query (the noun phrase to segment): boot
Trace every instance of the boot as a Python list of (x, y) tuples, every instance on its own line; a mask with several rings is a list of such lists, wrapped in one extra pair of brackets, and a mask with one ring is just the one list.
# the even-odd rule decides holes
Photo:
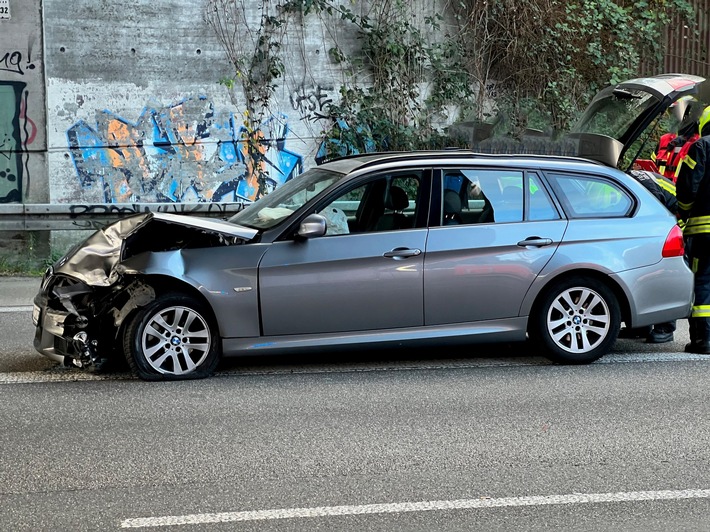
[(684, 351), (688, 353), (701, 354), (710, 354), (710, 341), (700, 341), (696, 342), (691, 342), (685, 345)]
[(694, 318), (690, 317), (689, 322), (690, 342), (685, 347), (685, 352), (699, 354), (710, 354), (710, 319), (706, 318)]
[(654, 325), (653, 328), (646, 338), (646, 343), (659, 344), (673, 341), (674, 337), (674, 332), (676, 328), (676, 324), (674, 320), (671, 322), (666, 322)]
[(674, 341), (674, 333), (661, 331), (655, 329), (646, 337), (646, 343), (658, 344), (670, 342)]

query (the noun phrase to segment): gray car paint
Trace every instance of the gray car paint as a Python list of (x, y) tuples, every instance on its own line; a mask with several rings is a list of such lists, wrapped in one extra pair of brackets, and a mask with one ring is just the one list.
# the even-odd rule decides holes
[[(443, 164), (528, 169), (544, 174), (545, 170), (565, 170), (612, 177), (641, 199), (634, 218), (538, 222), (422, 228), (379, 233), (318, 237), (301, 241), (281, 227), (261, 235), (261, 240), (209, 248), (145, 252), (118, 263), (118, 254), (125, 236), (146, 230), (151, 216), (139, 217), (123, 228), (121, 224), (101, 238), (108, 257), (93, 278), (79, 267), (93, 252), (85, 247), (55, 270), (102, 286), (121, 274), (147, 280), (157, 276), (170, 279), (176, 288), (189, 285), (208, 302), (218, 325), (225, 357), (260, 352), (282, 352), (299, 348), (330, 349), (336, 346), (375, 342), (385, 345), (432, 344), (445, 345), (460, 341), (477, 342), (524, 340), (529, 316), (536, 297), (562, 273), (582, 268), (616, 280), (619, 293), (631, 298), (629, 324), (635, 326), (686, 316), (692, 296), (692, 274), (680, 258), (660, 260), (660, 249), (675, 220), (646, 189), (619, 171), (576, 159), (518, 156), (472, 156), (468, 153), (438, 153), (402, 159), (402, 155), (384, 155), (378, 170), (437, 167)], [(171, 223), (189, 223), (193, 227), (254, 241), (257, 232), (223, 223), (203, 225), (201, 220), (172, 216), (158, 219)], [(375, 155), (356, 163), (344, 182), (374, 171)], [(553, 244), (531, 249), (517, 245), (530, 235), (549, 238)], [(45, 314), (39, 350), (50, 355), (49, 314)], [(421, 253), (402, 258), (383, 256), (398, 248)], [(486, 253), (466, 248), (469, 237), (471, 242), (486, 242)], [(480, 278), (471, 272), (505, 266)], [(459, 283), (462, 277), (471, 283), (464, 290)], [(309, 212), (306, 207), (297, 214), (303, 219)], [(41, 303), (46, 294), (39, 294), (36, 301)], [(294, 223), (283, 224), (293, 232)]]

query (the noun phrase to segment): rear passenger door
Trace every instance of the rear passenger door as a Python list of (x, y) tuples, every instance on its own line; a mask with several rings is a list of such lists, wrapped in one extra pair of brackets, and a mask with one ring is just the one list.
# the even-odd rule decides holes
[(517, 317), (524, 297), (536, 277), (555, 252), (568, 223), (560, 214), (538, 173), (519, 169), (463, 167), (458, 168), (443, 168), (436, 176), (432, 199), (439, 207), (432, 210), (424, 267), (425, 325), (435, 325)]

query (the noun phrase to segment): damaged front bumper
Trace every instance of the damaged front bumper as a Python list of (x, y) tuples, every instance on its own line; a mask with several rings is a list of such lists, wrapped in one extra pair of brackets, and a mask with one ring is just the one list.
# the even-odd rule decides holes
[(76, 302), (83, 300), (91, 293), (91, 288), (81, 282), (55, 277), (50, 268), (43, 278), (41, 290), (35, 297), (33, 303), (33, 320), (36, 330), (33, 344), (36, 350), (51, 359), (64, 364), (79, 367), (86, 367), (98, 363), (99, 359), (97, 352), (98, 340), (89, 336), (91, 330), (89, 308), (78, 309)]
[[(143, 213), (119, 220), (94, 233), (75, 247), (48, 269), (42, 281), (41, 288), (34, 300), (33, 320), (36, 327), (34, 346), (43, 355), (67, 365), (82, 367), (90, 367), (119, 354), (122, 343), (122, 325), (137, 308), (146, 305), (155, 299), (155, 288), (146, 282), (148, 276), (144, 268), (128, 268), (122, 261), (142, 256), (148, 264), (153, 253), (170, 253), (178, 250), (230, 246), (251, 241), (258, 234), (256, 230), (228, 223), (161, 213)], [(170, 265), (163, 265), (156, 273), (161, 276), (171, 275)]]
[(110, 288), (91, 287), (80, 281), (52, 273), (50, 268), (43, 280), (41, 291), (34, 297), (33, 318), (36, 330), (33, 344), (36, 350), (49, 358), (65, 365), (83, 368), (99, 366), (113, 356), (121, 325), (132, 310), (153, 300), (156, 295), (151, 287), (135, 279), (125, 285), (120, 281)]
[(98, 340), (90, 340), (88, 335), (84, 330), (71, 334), (70, 327), (65, 327), (65, 323), (70, 314), (66, 312), (58, 311), (47, 307), (43, 313), (38, 303), (38, 298), (35, 298), (35, 308), (34, 312), (37, 316), (37, 327), (34, 342), (35, 349), (49, 358), (65, 365), (80, 367), (86, 367), (98, 363), (99, 359), (97, 352)]

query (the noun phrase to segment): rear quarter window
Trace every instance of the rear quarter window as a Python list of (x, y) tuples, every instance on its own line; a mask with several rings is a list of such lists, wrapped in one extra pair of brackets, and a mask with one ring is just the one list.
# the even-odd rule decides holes
[(570, 218), (596, 218), (625, 217), (630, 215), (634, 205), (632, 197), (622, 188), (612, 180), (591, 176), (570, 174), (552, 173), (547, 176), (563, 208)]

